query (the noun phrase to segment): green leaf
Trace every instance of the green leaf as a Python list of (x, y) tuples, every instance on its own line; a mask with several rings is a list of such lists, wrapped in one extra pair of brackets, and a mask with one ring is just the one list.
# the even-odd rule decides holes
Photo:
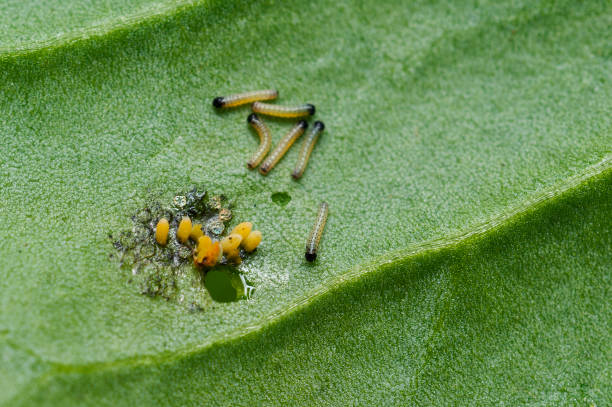
[[(107, 9), (72, 0), (39, 5), (17, 2), (2, 5), (0, 55), (0, 173), (2, 222), (0, 229), (0, 350), (0, 403), (7, 405), (83, 405), (404, 404), (606, 405), (611, 403), (610, 252), (612, 245), (611, 58), (609, 32), (612, 10), (609, 2), (362, 2), (319, 0), (311, 2), (106, 2)], [(263, 245), (240, 268), (256, 291), (250, 301), (210, 302), (199, 312), (190, 312), (180, 303), (142, 296), (110, 256), (115, 252), (107, 235), (131, 228), (131, 214), (155, 200), (165, 202), (194, 186), (225, 195), (234, 203), (232, 224), (248, 219), (263, 233)], [(247, 108), (219, 113), (210, 105), (213, 97), (237, 91), (278, 87), (282, 104), (313, 102), (326, 128), (299, 183), (289, 177), (299, 149), (295, 147), (266, 178), (244, 165), (258, 143), (246, 124)], [(331, 207), (316, 264), (304, 262), (304, 243), (321, 200)], [(283, 121), (269, 121), (275, 144), (291, 126)]]

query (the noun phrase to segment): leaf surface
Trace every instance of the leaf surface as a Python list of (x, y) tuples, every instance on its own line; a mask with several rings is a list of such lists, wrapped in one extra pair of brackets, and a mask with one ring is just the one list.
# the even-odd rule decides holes
[[(319, 0), (312, 2), (127, 3), (104, 11), (82, 9), (83, 17), (58, 15), (41, 26), (1, 23), (6, 35), (0, 52), (1, 212), (0, 342), (4, 363), (0, 371), (0, 400), (6, 404), (159, 404), (244, 403), (248, 401), (370, 403), (391, 400), (441, 404), (452, 401), (605, 405), (610, 393), (610, 216), (611, 40), (603, 34), (612, 24), (610, 3), (600, 2), (361, 2)], [(263, 232), (264, 241), (257, 254), (243, 264), (243, 272), (257, 289), (251, 300), (211, 305), (194, 314), (176, 304), (140, 296), (109, 256), (113, 249), (107, 235), (130, 227), (130, 216), (153, 196), (166, 201), (195, 184), (228, 196), (234, 203), (235, 222), (249, 219)], [(213, 96), (262, 87), (278, 87), (282, 103), (313, 102), (326, 128), (303, 179), (296, 183), (289, 175), (298, 153), (295, 147), (266, 178), (244, 166), (257, 144), (245, 121), (249, 109), (218, 113), (210, 106)], [(330, 203), (330, 214), (316, 265), (303, 262), (304, 243), (321, 199)], [(275, 143), (291, 125), (269, 121)], [(272, 199), (277, 193), (291, 198), (284, 207)]]

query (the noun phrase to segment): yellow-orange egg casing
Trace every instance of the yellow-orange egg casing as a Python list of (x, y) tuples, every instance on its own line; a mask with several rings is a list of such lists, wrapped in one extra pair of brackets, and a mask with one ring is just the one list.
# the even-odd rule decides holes
[(237, 265), (241, 264), (242, 260), (240, 256), (240, 252), (237, 248), (225, 254), (228, 261), (229, 262)]
[(206, 253), (201, 264), (206, 267), (212, 267), (216, 265), (220, 261), (222, 257), (222, 251), (221, 246), (219, 241), (215, 241)]
[(200, 237), (203, 236), (202, 225), (200, 224), (193, 224), (189, 237), (196, 242), (197, 242)]
[(178, 226), (176, 234), (177, 238), (181, 243), (185, 243), (189, 237), (190, 234), (192, 229), (192, 223), (189, 217), (183, 217)]
[(198, 239), (198, 243), (196, 248), (194, 251), (194, 262), (197, 264), (202, 264), (206, 255), (212, 246), (213, 244), (211, 239), (209, 236), (203, 235)]
[(258, 247), (262, 240), (262, 235), (260, 231), (256, 230), (250, 233), (247, 237), (247, 238), (242, 241), (242, 247), (248, 252), (250, 252), (254, 250)]
[(222, 239), (221, 243), (224, 255), (225, 254), (235, 251), (238, 248), (240, 244), (243, 239), (241, 234), (235, 233), (233, 233), (229, 235)]
[(243, 240), (246, 239), (251, 232), (253, 226), (251, 222), (242, 222), (232, 229), (231, 234), (235, 234), (236, 233), (241, 235)]
[(167, 239), (169, 231), (169, 223), (167, 219), (165, 218), (161, 218), (156, 225), (155, 236), (157, 243), (163, 246), (167, 244)]

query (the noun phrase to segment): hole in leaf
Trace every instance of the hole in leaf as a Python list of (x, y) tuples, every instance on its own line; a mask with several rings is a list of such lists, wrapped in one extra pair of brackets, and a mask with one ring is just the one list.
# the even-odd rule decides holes
[(249, 298), (254, 287), (249, 286), (242, 275), (237, 273), (234, 268), (227, 266), (229, 267), (218, 267), (207, 272), (204, 281), (205, 286), (214, 301), (221, 302), (229, 302), (236, 301), (244, 297)]
[(276, 192), (271, 195), (271, 197), (272, 201), (276, 204), (283, 207), (287, 205), (291, 200), (291, 196), (286, 192)]

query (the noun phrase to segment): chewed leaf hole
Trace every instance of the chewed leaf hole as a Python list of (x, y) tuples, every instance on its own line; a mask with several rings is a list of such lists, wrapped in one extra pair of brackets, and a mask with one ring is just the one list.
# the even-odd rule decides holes
[(248, 284), (243, 275), (238, 273), (236, 270), (229, 266), (225, 266), (214, 269), (207, 272), (204, 281), (205, 286), (214, 301), (221, 302), (229, 302), (236, 301), (243, 298), (249, 298), (254, 288)]
[(271, 195), (271, 200), (276, 204), (283, 207), (287, 205), (291, 200), (291, 196), (286, 192), (276, 192)]

